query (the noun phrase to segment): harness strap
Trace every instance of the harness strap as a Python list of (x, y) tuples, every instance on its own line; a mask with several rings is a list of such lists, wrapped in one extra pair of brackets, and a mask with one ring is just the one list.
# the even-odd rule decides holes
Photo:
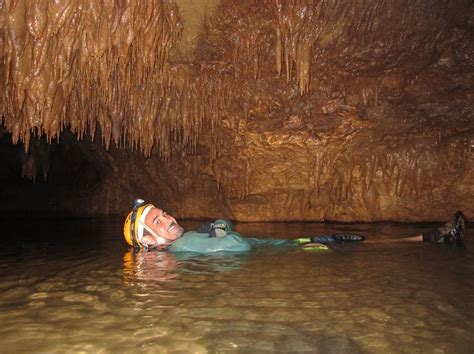
[(130, 227), (132, 241), (133, 245), (134, 253), (136, 253), (139, 251), (140, 247), (137, 240), (137, 236), (135, 232), (135, 225), (137, 213), (139, 207), (144, 204), (144, 200), (139, 198), (136, 198), (134, 202), (132, 211)]

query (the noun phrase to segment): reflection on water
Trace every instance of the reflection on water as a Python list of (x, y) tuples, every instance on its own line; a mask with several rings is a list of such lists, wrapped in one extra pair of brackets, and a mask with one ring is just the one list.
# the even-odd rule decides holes
[[(444, 353), (471, 353), (474, 349), (474, 302), (473, 287), (474, 254), (468, 241), (464, 249), (426, 244), (364, 245), (337, 245), (332, 253), (312, 254), (296, 250), (263, 249), (240, 255), (201, 257), (149, 252), (132, 255), (121, 240), (121, 220), (65, 220), (3, 220), (0, 256), (0, 352), (63, 352), (67, 351), (106, 352), (148, 351), (221, 352), (303, 351), (331, 353), (429, 352)], [(431, 225), (383, 224), (350, 225), (298, 223), (280, 224), (239, 224), (236, 229), (246, 235), (287, 238), (351, 230), (373, 238), (401, 237), (425, 231)], [(467, 234), (468, 239), (474, 237), (472, 227)]]
[(124, 270), (124, 276), (127, 282), (158, 281), (162, 281), (174, 279), (178, 273), (188, 273), (196, 275), (203, 274), (210, 274), (218, 272), (226, 272), (239, 269), (243, 263), (247, 260), (249, 253), (238, 254), (226, 253), (219, 253), (207, 255), (201, 255), (197, 256), (191, 253), (184, 253), (174, 254), (170, 252), (140, 252), (135, 255), (131, 249), (126, 251), (123, 258)]

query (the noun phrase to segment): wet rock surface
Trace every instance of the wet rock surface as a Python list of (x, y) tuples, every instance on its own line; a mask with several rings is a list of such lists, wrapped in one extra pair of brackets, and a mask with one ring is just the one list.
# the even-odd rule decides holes
[[(131, 1), (113, 4), (39, 1), (34, 4), (22, 0), (5, 2), (2, 41), (2, 126), (0, 130), (1, 154), (5, 161), (2, 186), (5, 210), (25, 209), (91, 215), (126, 212), (135, 195), (160, 203), (179, 217), (202, 218), (226, 215), (239, 220), (324, 220), (357, 221), (394, 220), (413, 221), (447, 219), (455, 210), (462, 209), (468, 218), (474, 216), (474, 154), (474, 96), (473, 5), (471, 1), (417, 1), (299, 2), (209, 1), (201, 27), (191, 20), (189, 2)], [(21, 176), (35, 180), (35, 186), (16, 179)], [(31, 190), (39, 202), (33, 204)]]

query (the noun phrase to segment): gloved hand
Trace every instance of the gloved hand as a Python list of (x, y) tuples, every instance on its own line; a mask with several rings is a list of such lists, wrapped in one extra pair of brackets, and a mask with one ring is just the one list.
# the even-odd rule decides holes
[(224, 223), (203, 223), (197, 230), (197, 232), (202, 233), (208, 233), (210, 238), (215, 237), (223, 237), (227, 235), (227, 231), (226, 230), (228, 226)]
[(227, 235), (226, 227), (228, 226), (222, 223), (214, 223), (212, 224), (211, 225), (211, 229), (209, 233), (209, 236), (210, 238), (215, 237), (223, 237)]
[(203, 224), (197, 229), (198, 234), (199, 233), (209, 233), (212, 229), (212, 227), (213, 223), (208, 222)]
[(332, 236), (336, 241), (345, 242), (360, 242), (365, 240), (365, 237), (360, 235), (355, 234), (343, 233), (337, 233), (332, 235)]
[(216, 237), (223, 237), (227, 235), (227, 231), (226, 231), (223, 229), (218, 227), (213, 227), (209, 233), (209, 237), (211, 238)]

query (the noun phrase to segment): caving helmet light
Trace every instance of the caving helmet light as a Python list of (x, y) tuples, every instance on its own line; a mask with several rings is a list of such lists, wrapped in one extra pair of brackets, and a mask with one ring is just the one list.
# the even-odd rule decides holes
[(146, 204), (143, 199), (137, 198), (134, 202), (132, 210), (127, 216), (124, 223), (124, 227), (123, 231), (125, 240), (130, 246), (133, 246), (134, 252), (138, 252), (139, 248), (148, 249), (148, 245), (142, 242), (145, 230), (154, 237), (157, 245), (168, 243), (167, 240), (160, 236), (153, 230), (145, 224), (145, 219), (150, 210), (155, 207), (153, 204)]

